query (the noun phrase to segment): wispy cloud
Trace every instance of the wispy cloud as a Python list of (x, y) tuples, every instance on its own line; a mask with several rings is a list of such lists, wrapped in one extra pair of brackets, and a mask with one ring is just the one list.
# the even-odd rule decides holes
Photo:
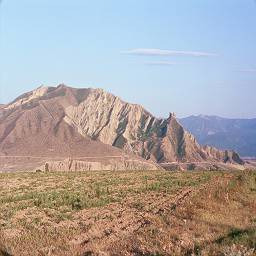
[(252, 73), (256, 73), (256, 68), (248, 68), (246, 69), (242, 69), (238, 70), (239, 72)]
[(146, 65), (159, 66), (171, 66), (181, 64), (183, 63), (172, 62), (166, 61), (152, 61), (150, 62), (145, 62)]
[(190, 51), (180, 51), (168, 50), (158, 49), (142, 48), (138, 48), (136, 49), (132, 49), (125, 51), (122, 52), (122, 53), (134, 55), (145, 56), (184, 56), (203, 57), (211, 57), (218, 56), (218, 54), (206, 52)]

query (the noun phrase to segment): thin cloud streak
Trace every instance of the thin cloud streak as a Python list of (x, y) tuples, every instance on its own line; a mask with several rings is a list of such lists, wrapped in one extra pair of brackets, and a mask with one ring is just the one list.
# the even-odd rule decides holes
[(136, 49), (132, 49), (125, 51), (121, 52), (123, 53), (132, 55), (145, 56), (183, 56), (202, 57), (213, 57), (218, 56), (218, 54), (206, 52), (188, 51), (180, 51), (168, 50), (158, 49), (142, 48), (138, 48)]
[(172, 62), (164, 61), (153, 61), (151, 62), (145, 62), (145, 65), (160, 66), (171, 66), (181, 64), (181, 63)]
[(250, 73), (256, 73), (256, 68), (250, 68), (248, 69), (242, 69), (238, 70), (239, 72)]

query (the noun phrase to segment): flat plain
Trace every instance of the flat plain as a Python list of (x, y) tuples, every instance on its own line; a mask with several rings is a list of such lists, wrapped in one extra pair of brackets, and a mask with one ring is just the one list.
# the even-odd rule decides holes
[(75, 172), (28, 172), (4, 173), (0, 174), (0, 255), (149, 255), (256, 255), (256, 171), (243, 171), (226, 172), (218, 171), (178, 172), (156, 171), (97, 171)]

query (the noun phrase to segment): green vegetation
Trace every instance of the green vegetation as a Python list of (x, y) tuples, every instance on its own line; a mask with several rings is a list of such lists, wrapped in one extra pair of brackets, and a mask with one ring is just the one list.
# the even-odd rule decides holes
[[(66, 173), (62, 172), (50, 173), (26, 173), (0, 174), (0, 182), (2, 185), (0, 189), (0, 213), (1, 219), (9, 219), (16, 211), (35, 206), (40, 209), (52, 209), (60, 211), (62, 213), (71, 212), (94, 207), (101, 207), (113, 202), (120, 202), (128, 195), (145, 193), (153, 191), (158, 192), (173, 193), (183, 187), (190, 186), (197, 186), (209, 180), (210, 174), (190, 173), (185, 174), (166, 172), (156, 172), (149, 172), (88, 172)], [(8, 189), (2, 184), (8, 181)]]
[[(108, 250), (120, 256), (123, 249), (132, 255), (198, 255), (230, 255), (225, 253), (251, 252), (256, 245), (256, 220), (255, 216), (256, 204), (256, 173), (252, 171), (238, 172), (194, 172), (136, 171), (120, 172), (102, 171), (92, 172), (70, 172), (4, 173), (0, 174), (0, 256), (2, 251), (17, 255), (29, 255), (32, 251), (34, 255), (82, 255), (87, 253), (79, 243), (85, 243), (93, 247), (92, 251)], [(125, 236), (124, 245), (116, 238)], [(114, 243), (115, 247), (107, 249), (106, 245)]]

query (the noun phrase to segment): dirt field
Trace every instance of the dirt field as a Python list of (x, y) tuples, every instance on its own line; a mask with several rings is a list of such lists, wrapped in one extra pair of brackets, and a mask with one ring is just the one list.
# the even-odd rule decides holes
[(256, 255), (256, 172), (251, 171), (221, 172), (171, 172), (163, 171), (123, 172), (101, 172), (16, 173), (0, 174), (0, 255), (102, 255), (204, 255)]

